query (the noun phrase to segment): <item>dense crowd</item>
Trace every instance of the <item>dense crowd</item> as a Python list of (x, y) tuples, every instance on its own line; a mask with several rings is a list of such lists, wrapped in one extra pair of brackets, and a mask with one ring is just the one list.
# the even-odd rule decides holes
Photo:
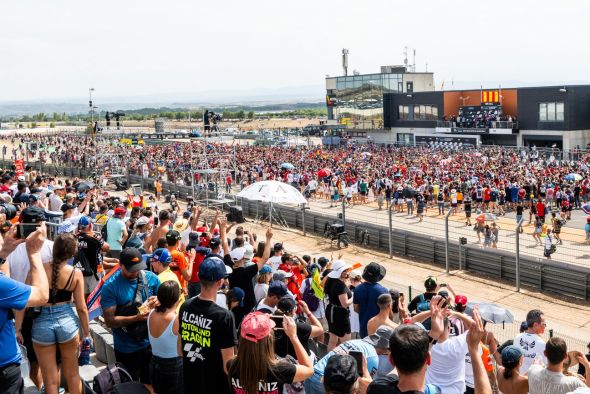
[[(411, 299), (380, 284), (387, 272), (378, 262), (359, 267), (337, 258), (290, 254), (289, 245), (276, 242), (271, 228), (261, 235), (227, 220), (220, 211), (207, 212), (197, 205), (184, 212), (178, 204), (169, 207), (154, 198), (145, 204), (93, 189), (83, 182), (53, 178), (30, 172), (19, 178), (9, 169), (1, 173), (3, 206), (0, 221), (2, 240), (0, 252), (0, 393), (22, 393), (23, 387), (20, 364), (24, 348), (30, 365), (30, 379), (47, 394), (60, 393), (60, 369), (71, 394), (84, 392), (77, 368), (92, 345), (89, 322), (97, 317), (113, 333), (115, 358), (136, 384), (154, 393), (444, 393), (554, 393), (589, 392), (590, 366), (582, 353), (570, 354), (561, 338), (542, 339), (546, 324), (542, 311), (534, 309), (528, 313), (520, 335), (501, 345), (485, 327), (487, 317), (476, 308), (467, 312), (467, 297), (449, 284), (426, 278), (424, 292)], [(251, 165), (260, 167), (261, 174), (244, 166), (244, 177), (291, 176), (270, 161), (284, 160), (286, 155), (304, 154), (301, 174), (331, 167), (335, 178), (377, 182), (383, 169), (372, 157), (386, 157), (375, 148), (329, 152), (264, 150), (249, 148), (238, 153), (238, 163), (250, 155), (261, 154)], [(427, 161), (421, 169), (403, 167), (404, 155), (400, 153), (391, 182), (406, 182), (414, 187), (422, 185), (418, 177), (436, 176)], [(578, 362), (584, 369), (577, 374), (569, 372), (569, 367)], [(444, 157), (449, 152), (429, 152)], [(469, 156), (452, 156), (452, 160)]]

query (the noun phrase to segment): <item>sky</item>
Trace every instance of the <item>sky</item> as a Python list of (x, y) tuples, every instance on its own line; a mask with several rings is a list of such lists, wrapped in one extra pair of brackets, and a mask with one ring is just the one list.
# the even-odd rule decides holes
[(586, 42), (590, 34), (590, 2), (581, 0), (510, 0), (481, 1), (477, 0), (362, 0), (300, 0), (296, 1), (258, 0), (199, 0), (108, 0), (96, 1), (74, 0), (20, 0), (0, 2), (0, 101), (84, 98), (93, 86), (95, 99), (151, 95), (195, 94), (195, 100), (203, 100), (203, 92), (254, 92), (307, 86), (321, 101), (325, 75), (341, 75), (341, 49), (349, 49), (349, 69), (365, 73), (378, 72), (381, 65), (403, 64), (404, 45), (416, 50), (416, 70), (434, 72), (437, 90), (444, 80), (447, 90), (451, 81), (467, 81), (477, 87), (483, 82), (547, 83), (590, 80), (590, 47)]

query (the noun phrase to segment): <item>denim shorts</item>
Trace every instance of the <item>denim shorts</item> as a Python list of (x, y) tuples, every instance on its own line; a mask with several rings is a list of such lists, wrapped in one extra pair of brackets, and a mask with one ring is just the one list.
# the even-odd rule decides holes
[(79, 334), (80, 327), (78, 318), (70, 303), (61, 305), (42, 307), (40, 316), (36, 317), (33, 323), (32, 334), (32, 338), (33, 342), (42, 345), (51, 345), (59, 343), (66, 343), (70, 341)]

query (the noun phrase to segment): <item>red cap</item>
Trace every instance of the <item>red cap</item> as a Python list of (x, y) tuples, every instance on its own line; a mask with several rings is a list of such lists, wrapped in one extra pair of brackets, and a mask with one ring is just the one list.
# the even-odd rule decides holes
[(456, 295), (455, 298), (455, 304), (461, 304), (462, 306), (466, 306), (468, 301), (467, 302), (467, 297), (463, 295)]
[(213, 231), (214, 235), (215, 234), (219, 233), (219, 229), (217, 228), (216, 227)]
[(117, 215), (125, 215), (127, 211), (126, 210), (126, 209), (122, 207), (118, 207), (114, 210), (114, 214)]
[(200, 228), (199, 226), (196, 230), (196, 232), (201, 233), (203, 233), (207, 231), (206, 227), (202, 226)]
[(261, 312), (252, 312), (244, 318), (241, 324), (241, 337), (252, 342), (257, 343), (259, 340), (269, 336), (275, 326), (275, 323), (268, 314)]

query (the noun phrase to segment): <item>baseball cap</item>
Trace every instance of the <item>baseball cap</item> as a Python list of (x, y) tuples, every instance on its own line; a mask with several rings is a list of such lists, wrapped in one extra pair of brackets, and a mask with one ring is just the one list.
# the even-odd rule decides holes
[(455, 298), (455, 304), (461, 304), (462, 306), (466, 306), (468, 301), (466, 296), (462, 295), (456, 295)]
[(287, 287), (283, 282), (279, 281), (272, 281), (269, 285), (269, 287), (267, 293), (268, 295), (272, 295), (277, 296), (281, 298), (287, 295), (288, 291)]
[(180, 234), (177, 230), (171, 230), (166, 233), (166, 238), (167, 242), (171, 243), (179, 240), (182, 238)]
[(145, 225), (149, 223), (149, 218), (148, 218), (145, 216), (140, 216), (135, 223), (136, 226), (141, 226)]
[(71, 199), (77, 198), (75, 197), (77, 196), (73, 193), (67, 193), (65, 197), (66, 200)]
[(24, 182), (25, 180), (25, 176), (21, 175), (17, 177), (18, 181), (20, 181)]
[(362, 278), (367, 281), (372, 283), (376, 283), (382, 280), (386, 273), (386, 268), (376, 262), (372, 262), (366, 266), (363, 271)]
[(118, 207), (114, 209), (114, 214), (118, 216), (124, 216), (126, 213), (127, 212), (125, 208), (123, 207)]
[(517, 347), (513, 345), (504, 348), (501, 354), (502, 364), (505, 366), (509, 365), (514, 366), (518, 364), (520, 358), (523, 354), (521, 350)]
[(433, 288), (437, 286), (436, 280), (432, 277), (428, 277), (425, 281), (424, 283), (424, 287), (428, 289), (429, 288)]
[(202, 226), (200, 227), (199, 227), (195, 230), (199, 233), (203, 233), (208, 231), (207, 230), (206, 227)]
[(233, 261), (239, 261), (243, 259), (244, 259), (245, 248), (241, 247), (235, 249), (230, 252), (230, 256)]
[(297, 306), (297, 304), (295, 300), (291, 297), (282, 297), (279, 301), (276, 308), (285, 314), (290, 314)]
[(227, 296), (227, 300), (232, 299), (239, 302), (239, 306), (242, 307), (244, 306), (243, 301), (245, 296), (245, 292), (239, 287), (234, 287), (228, 291)]
[(323, 382), (326, 389), (335, 392), (348, 392), (355, 383), (359, 377), (358, 372), (358, 367), (355, 359), (348, 354), (335, 354), (328, 359), (328, 360), (324, 370)]
[(188, 226), (188, 220), (183, 218), (182, 219), (178, 219), (174, 224), (173, 226), (173, 230), (180, 232), (185, 231)]
[(266, 265), (265, 264), (259, 272), (260, 275), (270, 273), (272, 272), (272, 268), (270, 266)]
[(260, 340), (270, 335), (270, 334), (275, 326), (275, 323), (268, 314), (261, 312), (253, 312), (245, 316), (242, 322), (240, 333), (241, 337), (252, 342), (256, 343)]
[(155, 250), (151, 256), (151, 258), (157, 261), (164, 263), (170, 263), (171, 261), (171, 255), (169, 251), (165, 248), (159, 248)]
[(34, 206), (29, 206), (24, 209), (21, 214), (21, 223), (38, 223), (42, 222), (46, 220), (46, 216), (44, 211), (42, 208)]
[(189, 219), (191, 215), (191, 213), (187, 211), (183, 212), (183, 218), (185, 219)]
[(141, 252), (136, 248), (130, 247), (126, 247), (120, 254), (119, 262), (130, 272), (136, 272), (147, 268), (145, 263), (143, 260)]
[(216, 238), (212, 238), (209, 243), (209, 247), (212, 249), (215, 249), (219, 247), (221, 242), (220, 239)]
[(244, 252), (244, 259), (247, 261), (251, 260), (254, 255), (254, 249), (252, 245), (248, 244), (244, 246), (245, 251)]
[(90, 218), (87, 216), (81, 216), (78, 222), (78, 227), (81, 228), (85, 228), (89, 226), (92, 222), (91, 218)]
[(220, 257), (216, 256), (211, 256), (206, 258), (205, 258), (199, 267), (198, 275), (201, 280), (206, 280), (214, 282), (227, 277), (228, 273), (225, 265), (223, 261)]
[(54, 185), (53, 187), (53, 191), (62, 190), (65, 188), (61, 185)]
[(65, 213), (66, 211), (71, 210), (76, 208), (76, 206), (71, 204), (65, 203), (61, 205), (61, 211)]
[(287, 278), (293, 277), (291, 276), (294, 275), (290, 272), (287, 272), (283, 270), (277, 270), (273, 275), (273, 281), (281, 281)]
[(199, 234), (195, 232), (191, 232), (190, 234), (189, 232), (189, 241), (187, 246), (190, 247), (194, 247), (198, 246), (199, 242)]
[(0, 199), (2, 199), (4, 203), (11, 204), (13, 201), (12, 197), (8, 194), (7, 193), (4, 193), (0, 194)]
[(380, 348), (385, 349), (389, 348), (389, 342), (390, 338), (393, 333), (393, 328), (385, 325), (380, 325), (375, 333), (363, 338), (364, 341), (370, 343), (376, 348)]

